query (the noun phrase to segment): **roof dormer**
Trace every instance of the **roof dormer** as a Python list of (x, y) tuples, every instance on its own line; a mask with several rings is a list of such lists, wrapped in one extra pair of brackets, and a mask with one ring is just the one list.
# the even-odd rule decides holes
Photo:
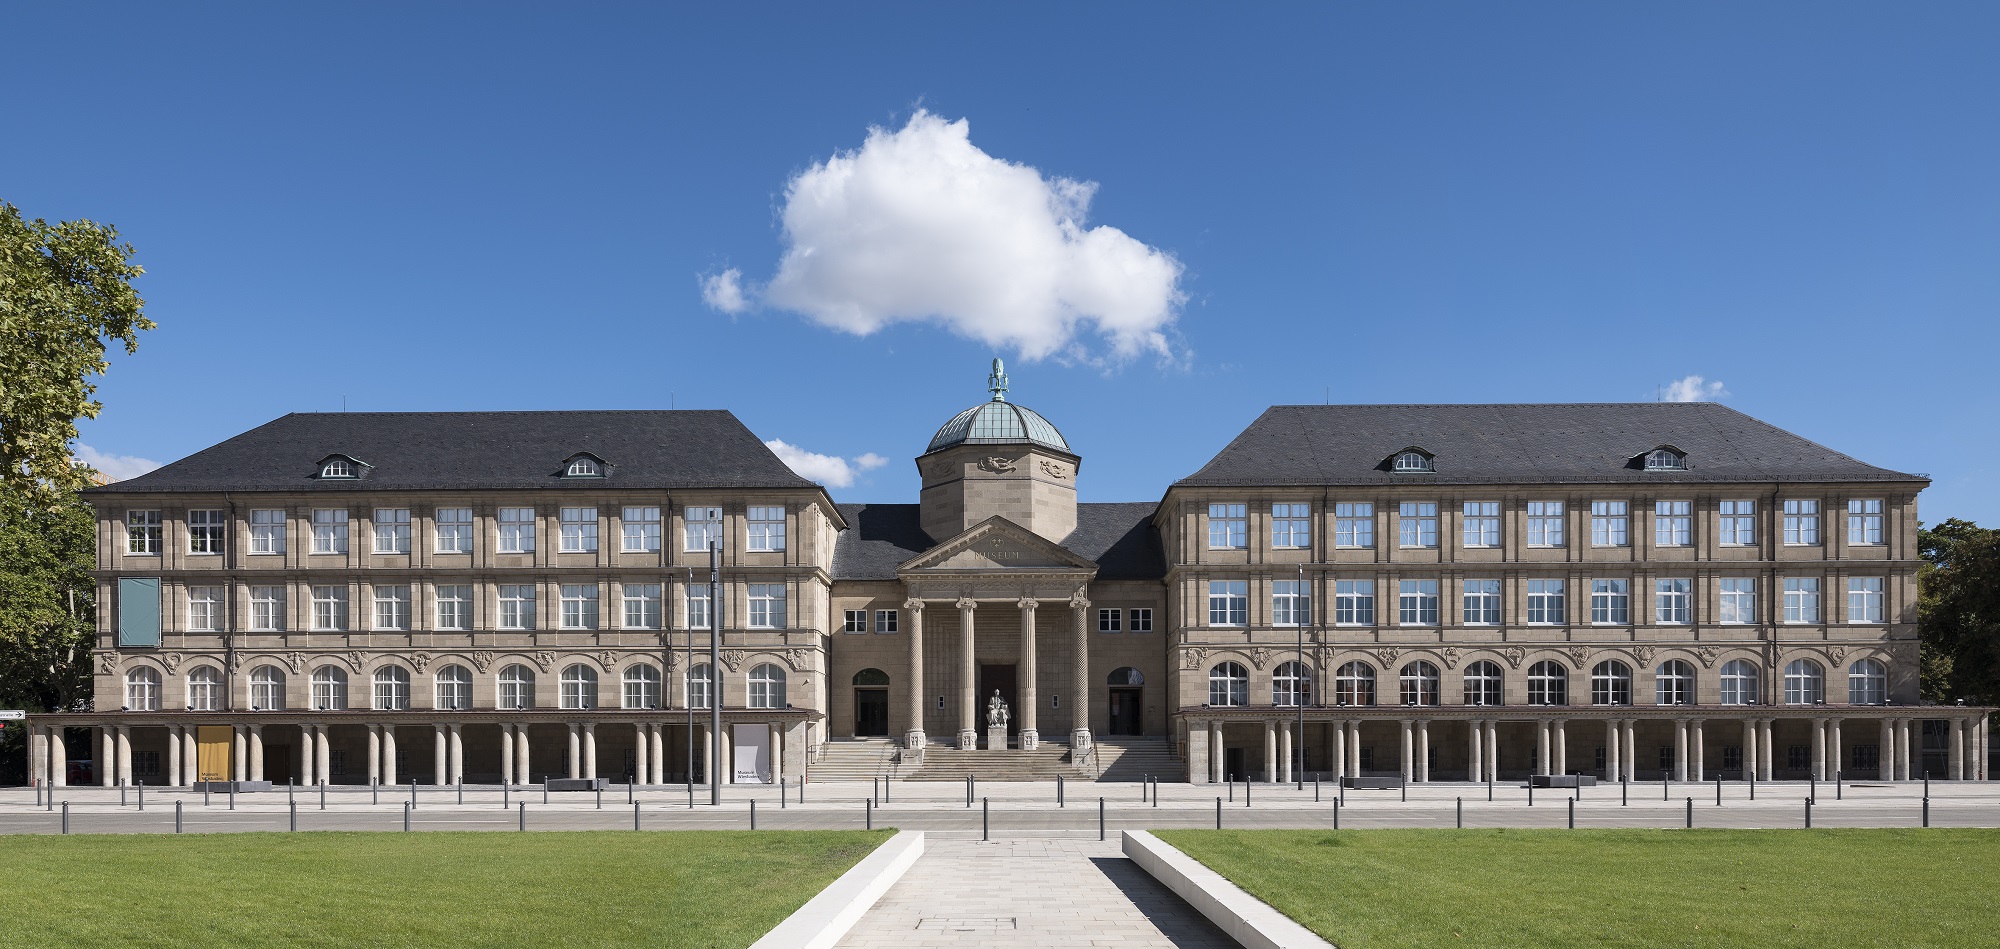
[(1687, 453), (1670, 444), (1663, 444), (1633, 457), (1631, 465), (1649, 471), (1683, 471), (1689, 468)]
[(1394, 453), (1383, 461), (1382, 466), (1393, 473), (1436, 473), (1435, 454), (1419, 446), (1409, 446)]
[(315, 478), (322, 480), (357, 480), (364, 477), (370, 466), (348, 455), (336, 453), (325, 457), (318, 463)]
[(563, 465), (561, 477), (566, 479), (603, 478), (608, 476), (609, 466), (599, 457), (587, 452), (579, 452), (569, 457)]

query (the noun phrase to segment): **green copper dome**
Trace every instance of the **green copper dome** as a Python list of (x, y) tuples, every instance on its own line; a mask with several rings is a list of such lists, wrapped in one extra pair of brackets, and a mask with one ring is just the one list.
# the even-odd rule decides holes
[(926, 449), (926, 453), (962, 444), (989, 444), (1032, 443), (1067, 453), (1072, 453), (1065, 439), (1052, 423), (1035, 411), (1006, 401), (1008, 382), (1001, 359), (995, 358), (987, 387), (992, 396), (989, 401), (962, 411), (941, 426)]

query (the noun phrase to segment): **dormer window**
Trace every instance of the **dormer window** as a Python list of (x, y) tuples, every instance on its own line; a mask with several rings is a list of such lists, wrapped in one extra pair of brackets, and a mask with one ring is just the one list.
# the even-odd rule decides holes
[(1660, 447), (1645, 454), (1644, 464), (1645, 470), (1685, 470), (1687, 466), (1686, 455), (1670, 447)]
[(337, 455), (324, 459), (320, 465), (318, 477), (322, 479), (355, 479), (360, 477), (361, 464), (348, 457)]
[(1392, 458), (1391, 467), (1394, 472), (1435, 472), (1434, 457), (1419, 449), (1411, 448), (1398, 453)]
[(588, 454), (579, 454), (570, 458), (565, 464), (563, 478), (605, 478), (605, 465), (600, 459)]

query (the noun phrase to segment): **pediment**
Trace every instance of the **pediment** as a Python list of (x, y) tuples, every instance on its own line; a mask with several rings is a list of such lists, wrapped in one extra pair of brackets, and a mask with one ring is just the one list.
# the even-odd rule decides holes
[(898, 573), (1014, 570), (1037, 572), (1095, 572), (1097, 564), (996, 515), (939, 544), (900, 566)]

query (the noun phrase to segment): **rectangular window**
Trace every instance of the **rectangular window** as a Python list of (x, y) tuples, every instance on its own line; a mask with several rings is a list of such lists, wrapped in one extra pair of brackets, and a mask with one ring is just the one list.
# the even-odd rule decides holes
[(1565, 542), (1564, 502), (1543, 501), (1527, 503), (1528, 546), (1562, 547)]
[(284, 631), (286, 623), (286, 589), (282, 586), (254, 586), (250, 588), (251, 626), (252, 631), (267, 632)]
[(713, 543), (719, 543), (721, 539), (722, 509), (718, 507), (689, 507), (684, 509), (685, 537), (685, 551), (708, 551)]
[(226, 528), (225, 512), (221, 510), (190, 510), (187, 516), (190, 554), (223, 554)]
[(374, 628), (378, 630), (406, 630), (410, 628), (411, 606), (411, 589), (408, 585), (373, 586), (374, 616)]
[(468, 553), (472, 550), (473, 532), (473, 514), (470, 508), (440, 508), (435, 511), (436, 541), (436, 553)]
[(1208, 594), (1209, 626), (1247, 626), (1248, 581), (1210, 581)]
[(497, 512), (499, 553), (532, 553), (535, 549), (535, 512), (533, 508), (500, 508)]
[(1852, 545), (1865, 546), (1880, 545), (1884, 544), (1883, 517), (1883, 501), (1879, 499), (1856, 499), (1848, 501), (1848, 543)]
[(1239, 549), (1247, 547), (1247, 506), (1243, 504), (1214, 503), (1209, 505), (1209, 547), (1215, 549)]
[(1464, 546), (1469, 548), (1482, 547), (1499, 547), (1501, 542), (1499, 508), (1499, 502), (1464, 502), (1462, 512), (1463, 528), (1462, 533)]
[(1149, 633), (1153, 631), (1153, 612), (1151, 608), (1128, 609), (1128, 630), (1133, 633)]
[(250, 554), (283, 555), (286, 551), (286, 512), (282, 510), (250, 510)]
[(1691, 501), (1660, 501), (1655, 503), (1655, 543), (1657, 547), (1683, 547), (1691, 545)]
[(1692, 580), (1684, 578), (1656, 579), (1656, 621), (1661, 624), (1684, 625), (1690, 622), (1690, 594)]
[(1719, 505), (1719, 532), (1718, 543), (1724, 546), (1747, 546), (1755, 543), (1755, 501), (1721, 501)]
[(1880, 766), (1880, 754), (1879, 745), (1871, 744), (1853, 746), (1853, 766), (1859, 770), (1877, 770)]
[(894, 634), (899, 632), (899, 611), (892, 609), (875, 611), (875, 633), (880, 634)]
[(1463, 623), (1467, 625), (1498, 625), (1501, 621), (1501, 581), (1496, 579), (1463, 580), (1462, 589), (1462, 611)]
[(345, 554), (348, 550), (348, 528), (349, 512), (344, 509), (314, 509), (312, 513), (312, 544), (311, 549), (314, 554)]
[(1375, 623), (1375, 609), (1374, 580), (1336, 580), (1336, 608), (1335, 619), (1337, 624), (1369, 626)]
[(565, 507), (559, 509), (559, 553), (589, 553), (598, 550), (598, 528), (597, 509), (593, 507)]
[(348, 629), (348, 591), (345, 586), (322, 585), (312, 587), (312, 628), (317, 631), (341, 631)]
[(1566, 611), (1564, 581), (1559, 579), (1531, 579), (1527, 581), (1528, 623), (1554, 625), (1566, 622)]
[(662, 587), (658, 584), (628, 584), (622, 584), (622, 627), (632, 629), (657, 629), (661, 627), (663, 618), (662, 599)]
[(1097, 628), (1100, 633), (1119, 633), (1121, 628), (1121, 610), (1115, 609), (1099, 608), (1097, 619)]
[(1372, 503), (1337, 503), (1335, 507), (1335, 546), (1346, 548), (1372, 548), (1374, 539), (1374, 519)]
[(1404, 547), (1436, 547), (1438, 538), (1438, 504), (1426, 502), (1403, 502), (1399, 508), (1399, 544)]
[(373, 513), (373, 552), (379, 554), (406, 554), (410, 552), (411, 530), (410, 512), (406, 509), (375, 509)]
[(511, 630), (531, 630), (535, 628), (536, 590), (532, 584), (504, 584), (499, 586), (499, 628)]
[(1751, 578), (1718, 578), (1720, 615), (1718, 621), (1725, 624), (1752, 624), (1756, 622), (1755, 595), (1755, 580)]
[(127, 511), (128, 554), (158, 555), (161, 551), (161, 541), (162, 531), (160, 511), (154, 510), (149, 511)]
[(1821, 610), (1821, 595), (1819, 579), (1810, 577), (1786, 577), (1784, 581), (1784, 622), (1791, 624), (1815, 624), (1820, 622)]
[(1783, 501), (1784, 523), (1784, 544), (1795, 546), (1810, 546), (1820, 544), (1820, 505), (1818, 500), (1791, 499)]
[(1629, 581), (1622, 579), (1592, 579), (1592, 623), (1597, 624), (1624, 625), (1630, 624)]
[(622, 537), (621, 548), (623, 552), (658, 552), (661, 548), (661, 512), (659, 507), (623, 507), (621, 514), (621, 529)]
[(472, 587), (468, 585), (439, 585), (434, 588), (436, 600), (436, 616), (437, 628), (441, 630), (466, 630), (471, 628)]
[(783, 551), (786, 546), (785, 508), (781, 506), (753, 506), (748, 508), (748, 549), (752, 551)]
[(689, 586), (686, 590), (686, 626), (691, 629), (710, 629), (712, 615), (710, 589), (707, 585)]
[(860, 610), (845, 610), (843, 632), (851, 634), (864, 634), (868, 632), (868, 610), (862, 609)]
[(1273, 624), (1277, 626), (1306, 626), (1312, 623), (1312, 608), (1309, 581), (1281, 580), (1273, 582)]
[(1399, 621), (1401, 625), (1435, 626), (1439, 621), (1438, 580), (1402, 580), (1399, 584)]
[(1878, 624), (1885, 622), (1885, 608), (1884, 577), (1853, 577), (1848, 579), (1848, 623)]
[(782, 583), (772, 583), (760, 584), (749, 584), (749, 627), (754, 628), (783, 628), (786, 624), (786, 586)]
[(560, 589), (560, 627), (566, 629), (597, 629), (599, 624), (599, 590), (596, 584), (561, 584)]
[(1592, 503), (1592, 545), (1602, 547), (1622, 547), (1629, 545), (1627, 501), (1598, 501)]
[(1311, 547), (1310, 504), (1299, 504), (1274, 503), (1272, 507), (1272, 538), (1271, 543), (1273, 548), (1303, 549)]
[(188, 616), (187, 627), (189, 631), (208, 632), (221, 632), (222, 603), (223, 592), (221, 587), (211, 586), (188, 587)]

